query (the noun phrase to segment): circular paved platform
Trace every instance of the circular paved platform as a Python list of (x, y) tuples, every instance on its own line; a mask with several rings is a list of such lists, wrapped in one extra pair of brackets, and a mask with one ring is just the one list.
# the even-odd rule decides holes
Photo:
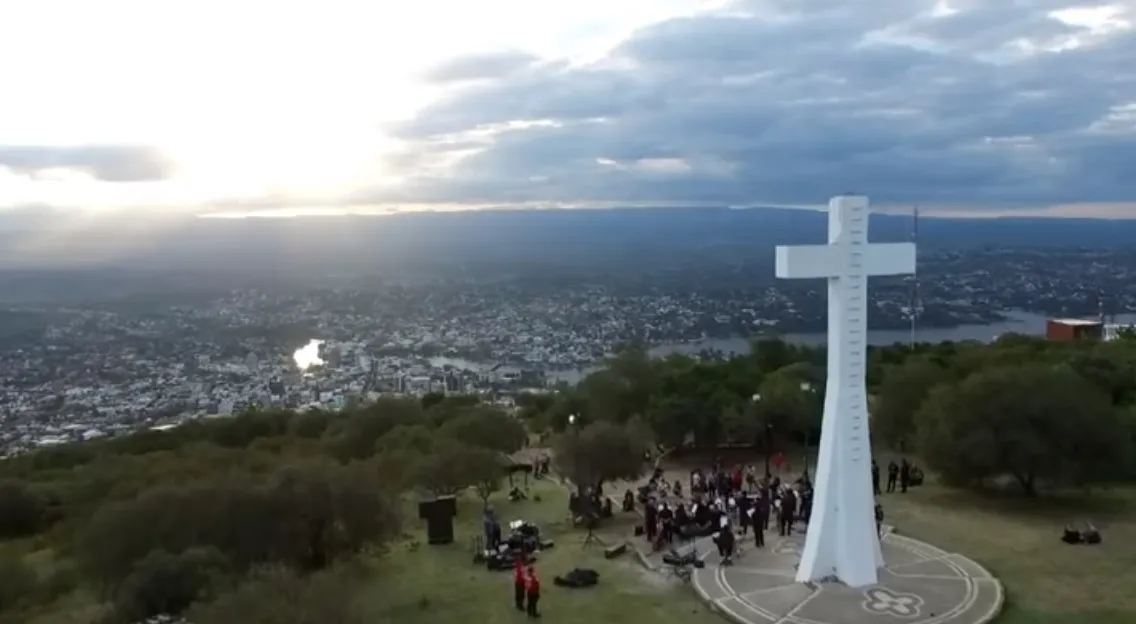
[(793, 578), (805, 536), (781, 537), (767, 532), (766, 548), (754, 548), (752, 537), (738, 540), (743, 549), (732, 565), (720, 567), (718, 554), (707, 541), (696, 545), (706, 562), (705, 568), (694, 571), (692, 582), (698, 594), (719, 612), (739, 624), (985, 624), (999, 614), (1003, 601), (1002, 585), (980, 565), (961, 555), (949, 553), (915, 540), (890, 533), (883, 540), (885, 567), (880, 573), (880, 584), (855, 590), (839, 583), (797, 584)]

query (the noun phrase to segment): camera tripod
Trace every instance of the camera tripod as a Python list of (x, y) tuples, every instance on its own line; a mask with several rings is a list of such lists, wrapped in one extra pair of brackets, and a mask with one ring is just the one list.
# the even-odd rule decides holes
[(598, 523), (598, 519), (590, 516), (586, 521), (587, 532), (582, 542), (581, 548), (585, 548), (592, 544), (601, 544), (601, 543), (594, 533), (594, 529)]

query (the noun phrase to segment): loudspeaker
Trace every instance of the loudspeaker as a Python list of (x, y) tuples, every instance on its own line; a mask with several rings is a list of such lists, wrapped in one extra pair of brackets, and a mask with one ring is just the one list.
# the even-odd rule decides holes
[(427, 521), (427, 539), (429, 544), (434, 545), (450, 544), (454, 542), (454, 529), (452, 517), (441, 517), (435, 516)]
[(435, 503), (439, 508), (439, 513), (446, 517), (452, 518), (456, 517), (456, 496), (444, 496), (436, 499)]
[(456, 497), (449, 496), (427, 501), (420, 501), (418, 509), (419, 519), (426, 520), (427, 524), (427, 533), (428, 543), (435, 545), (452, 543), (454, 539), (453, 519), (456, 515)]

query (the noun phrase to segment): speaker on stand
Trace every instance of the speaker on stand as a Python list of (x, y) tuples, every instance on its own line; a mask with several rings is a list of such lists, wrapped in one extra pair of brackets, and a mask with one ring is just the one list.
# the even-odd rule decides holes
[(427, 501), (419, 501), (419, 519), (425, 520), (427, 524), (427, 539), (429, 544), (436, 545), (451, 544), (454, 540), (454, 531), (453, 520), (456, 515), (456, 498), (452, 496), (446, 496)]

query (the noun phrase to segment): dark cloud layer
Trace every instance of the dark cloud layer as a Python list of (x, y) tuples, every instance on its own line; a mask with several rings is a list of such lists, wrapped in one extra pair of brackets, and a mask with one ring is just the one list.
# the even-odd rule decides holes
[(168, 178), (172, 173), (172, 164), (160, 151), (142, 146), (98, 145), (59, 147), (37, 146), (0, 146), (0, 166), (9, 168), (15, 171), (34, 175), (47, 170), (62, 169), (82, 171), (99, 180), (109, 182), (139, 182), (158, 181)]
[(589, 65), (533, 64), (526, 56), (459, 59), (435, 72), (436, 81), (496, 78), (458, 88), (395, 131), (413, 147), (396, 161), (408, 180), (400, 195), (364, 194), (357, 199), (454, 202), (591, 201), (606, 202), (647, 201), (817, 203), (831, 194), (853, 191), (871, 194), (876, 202), (968, 203), (1005, 206), (1071, 202), (1118, 202), (1136, 200), (1136, 31), (1123, 29), (1103, 34), (1056, 20), (1052, 12), (1077, 7), (1075, 0), (953, 0), (948, 13), (931, 0), (874, 0), (868, 4), (846, 0), (743, 0), (720, 14), (674, 19), (638, 31), (603, 60)]

